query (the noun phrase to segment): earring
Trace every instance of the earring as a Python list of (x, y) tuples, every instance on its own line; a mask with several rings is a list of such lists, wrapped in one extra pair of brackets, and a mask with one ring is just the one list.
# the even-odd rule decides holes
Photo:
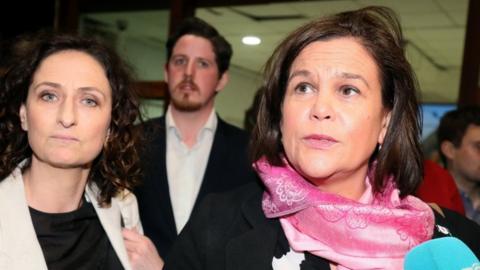
[(110, 129), (108, 129), (107, 132), (104, 143), (104, 148), (106, 148), (110, 137)]

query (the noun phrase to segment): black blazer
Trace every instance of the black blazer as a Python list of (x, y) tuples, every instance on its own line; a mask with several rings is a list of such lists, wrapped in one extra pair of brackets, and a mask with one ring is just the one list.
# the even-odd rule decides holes
[[(224, 270), (244, 269), (255, 270), (272, 269), (272, 261), (279, 237), (285, 237), (278, 219), (268, 219), (264, 216), (261, 206), (261, 198), (263, 190), (257, 186), (247, 185), (237, 190), (224, 194), (212, 194), (205, 199), (199, 209), (186, 225), (165, 261), (165, 270)], [(437, 225), (441, 225), (449, 229), (452, 235), (464, 241), (476, 255), (480, 258), (480, 226), (452, 211), (443, 208), (445, 218), (435, 212), (435, 221)], [(330, 269), (328, 261), (324, 260), (317, 265), (319, 269)], [(446, 236), (436, 229), (433, 238)]]
[[(135, 191), (138, 200), (140, 216), (145, 234), (152, 240), (161, 256), (166, 257), (177, 235), (169, 191), (166, 164), (166, 150), (165, 117), (148, 120), (143, 126), (147, 141), (147, 146), (141, 157), (143, 169), (143, 183)], [(247, 156), (248, 134), (240, 129), (228, 124), (218, 117), (218, 124), (202, 183), (192, 213), (197, 212), (198, 204), (208, 193), (226, 191), (252, 181), (256, 181), (256, 175), (248, 161)]]

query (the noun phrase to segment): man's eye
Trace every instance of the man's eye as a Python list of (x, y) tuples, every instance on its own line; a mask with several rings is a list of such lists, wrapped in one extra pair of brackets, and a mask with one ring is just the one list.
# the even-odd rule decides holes
[(177, 58), (173, 60), (173, 64), (176, 65), (184, 65), (186, 63), (186, 59), (182, 58)]
[(198, 64), (200, 67), (205, 68), (209, 67), (209, 63), (206, 61), (199, 61)]

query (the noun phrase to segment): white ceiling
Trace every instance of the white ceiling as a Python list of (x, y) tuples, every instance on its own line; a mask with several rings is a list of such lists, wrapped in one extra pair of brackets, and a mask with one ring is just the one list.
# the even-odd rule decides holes
[[(468, 6), (468, 0), (332, 0), (326, 1), (297, 1), (246, 6), (239, 6), (200, 8), (196, 10), (196, 15), (215, 26), (232, 44), (234, 51), (232, 65), (254, 72), (260, 72), (264, 64), (276, 45), (289, 32), (310, 20), (324, 15), (371, 5), (381, 5), (391, 7), (396, 11), (400, 18), (406, 38), (411, 44), (407, 49), (409, 58), (419, 78), (424, 101), (445, 102), (452, 102), (456, 101), (463, 52), (466, 18)], [(120, 20), (127, 21), (129, 35), (151, 40), (166, 41), (169, 12), (165, 11), (150, 11), (140, 12), (88, 14), (87, 16), (108, 25), (115, 25)], [(259, 46), (248, 46), (241, 43), (241, 38), (246, 35), (257, 35), (263, 40)], [(297, 19), (267, 20), (255, 20), (249, 17), (279, 16), (280, 15), (301, 17)]]

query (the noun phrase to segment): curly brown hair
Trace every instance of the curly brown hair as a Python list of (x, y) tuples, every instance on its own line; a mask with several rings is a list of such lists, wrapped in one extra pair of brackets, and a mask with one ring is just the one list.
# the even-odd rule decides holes
[(115, 52), (115, 51), (97, 40), (71, 35), (48, 35), (42, 34), (30, 39), (29, 45), (21, 54), (19, 58), (12, 61), (1, 81), (0, 92), (0, 182), (6, 177), (24, 160), (28, 160), (23, 169), (29, 168), (32, 154), (28, 141), (27, 134), (21, 127), (19, 115), (19, 107), (26, 102), (29, 87), (36, 71), (44, 59), (53, 54), (67, 50), (81, 51), (91, 56), (99, 62), (104, 69), (112, 91), (112, 111), (109, 136), (102, 151), (94, 160), (88, 178), (88, 184), (95, 183), (99, 190), (98, 200), (101, 206), (110, 205), (111, 198), (121, 193), (125, 189), (132, 190), (140, 179), (139, 150), (141, 136), (135, 121), (142, 121), (139, 106), (139, 101), (135, 90), (132, 84), (132, 77), (130, 69)]
[(421, 119), (416, 96), (418, 85), (415, 75), (405, 55), (405, 42), (399, 22), (396, 15), (391, 9), (385, 7), (371, 6), (357, 10), (344, 12), (315, 20), (295, 30), (279, 44), (266, 65), (256, 126), (253, 131), (251, 143), (251, 157), (254, 162), (264, 155), (272, 165), (282, 165), (281, 156), (284, 150), (281, 141), (280, 124), (282, 120), (281, 107), (284, 99), (287, 81), (292, 63), (304, 48), (312, 42), (329, 40), (345, 37), (355, 37), (373, 57), (380, 71), (382, 87), (382, 102), (384, 107), (391, 112), (391, 118), (381, 151), (375, 151), (371, 158), (377, 162), (373, 186), (374, 192), (381, 192), (385, 186), (386, 176), (393, 175), (402, 197), (413, 193), (423, 177), (423, 159), (419, 140), (420, 136)]

